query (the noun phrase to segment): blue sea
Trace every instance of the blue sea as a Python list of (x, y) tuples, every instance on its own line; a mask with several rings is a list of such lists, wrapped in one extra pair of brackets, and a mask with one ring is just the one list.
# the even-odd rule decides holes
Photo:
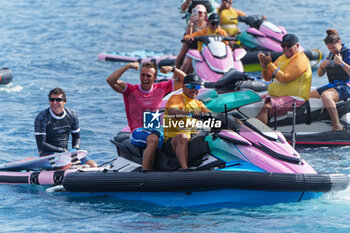
[[(184, 22), (179, 12), (180, 0), (131, 0), (127, 1), (87, 0), (66, 0), (54, 1), (32, 0), (0, 0), (0, 67), (8, 67), (12, 70), (14, 78), (11, 84), (0, 87), (0, 163), (13, 161), (37, 155), (33, 125), (35, 116), (49, 105), (47, 96), (50, 89), (59, 86), (67, 92), (67, 107), (74, 109), (79, 116), (83, 149), (89, 151), (89, 156), (100, 164), (116, 157), (115, 147), (109, 142), (127, 122), (121, 95), (114, 92), (107, 84), (105, 80), (112, 72), (124, 64), (98, 61), (97, 57), (99, 53), (108, 51), (128, 52), (136, 50), (149, 50), (176, 54), (181, 48), (180, 40), (184, 31)], [(191, 232), (350, 232), (350, 190), (325, 195), (321, 199), (287, 204), (281, 204), (251, 208), (226, 208), (206, 210), (197, 210), (177, 208), (165, 208), (140, 203), (119, 201), (100, 198), (71, 198), (61, 194), (46, 192), (46, 187), (32, 186), (0, 186), (0, 232)], [(333, 27), (338, 29), (344, 43), (350, 43), (349, 14), (346, 10), (349, 1), (341, 0), (328, 1), (324, 0), (313, 1), (235, 0), (233, 6), (249, 14), (265, 14), (270, 21), (278, 25), (283, 25), (289, 32), (297, 34), (303, 47), (327, 51), (323, 41), (326, 29)], [(302, 156), (319, 172), (335, 172), (350, 173), (350, 147), (332, 148), (300, 149)], [(126, 71), (122, 79), (131, 83), (138, 83), (138, 71)], [(314, 73), (313, 85), (317, 86), (326, 83), (326, 78), (320, 78)]]

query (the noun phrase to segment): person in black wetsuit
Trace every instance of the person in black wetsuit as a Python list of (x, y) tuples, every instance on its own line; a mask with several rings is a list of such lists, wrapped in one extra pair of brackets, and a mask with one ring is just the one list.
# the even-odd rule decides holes
[[(40, 157), (56, 153), (64, 152), (68, 150), (68, 144), (69, 134), (72, 134), (72, 149), (76, 150), (80, 148), (80, 131), (78, 117), (74, 111), (68, 108), (64, 107), (66, 103), (66, 93), (60, 88), (53, 88), (49, 94), (49, 99), (50, 107), (39, 113), (35, 119), (34, 125), (35, 135), (37, 145)], [(86, 156), (82, 160), (82, 164), (86, 164), (92, 167), (97, 167), (97, 164)]]

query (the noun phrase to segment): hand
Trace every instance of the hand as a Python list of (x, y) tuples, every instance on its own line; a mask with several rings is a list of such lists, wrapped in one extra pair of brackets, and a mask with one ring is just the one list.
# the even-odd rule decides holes
[(184, 37), (184, 41), (188, 43), (193, 41), (195, 39), (192, 37)]
[(335, 54), (334, 57), (334, 61), (337, 65), (341, 65), (343, 63), (342, 56), (338, 53), (339, 54)]
[(330, 61), (327, 59), (328, 60), (324, 60), (320, 65), (321, 68), (324, 69), (328, 66), (329, 66)]
[(129, 65), (129, 69), (130, 68), (137, 70), (139, 69), (139, 65), (141, 65), (137, 62), (132, 62), (127, 65)]
[(192, 10), (192, 12), (190, 18), (188, 22), (188, 24), (192, 23), (193, 24), (198, 18), (198, 13), (197, 13)]
[(272, 63), (272, 59), (271, 54), (272, 53), (268, 52), (268, 55), (266, 55), (263, 53), (258, 53), (258, 55), (257, 56), (260, 63), (263, 69), (264, 67), (264, 70), (271, 61)]
[(201, 111), (197, 110), (192, 111), (194, 112), (190, 112), (192, 113), (194, 117), (199, 117), (201, 115)]
[(166, 74), (170, 72), (171, 72), (171, 71), (173, 68), (173, 66), (163, 66), (160, 68), (160, 72)]

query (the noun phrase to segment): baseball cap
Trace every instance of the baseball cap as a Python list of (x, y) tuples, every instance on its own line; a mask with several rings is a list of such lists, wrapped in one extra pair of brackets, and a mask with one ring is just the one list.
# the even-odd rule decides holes
[(193, 73), (192, 73), (190, 74), (189, 74), (185, 76), (183, 84), (190, 84), (201, 85), (201, 79), (197, 74)]
[(294, 43), (294, 44), (298, 43), (298, 37), (294, 34), (287, 34), (283, 36), (282, 41), (283, 44), (288, 43)]
[(220, 18), (219, 14), (215, 13), (213, 13), (209, 16), (208, 21), (213, 22), (220, 22)]
[(199, 12), (207, 12), (205, 6), (201, 4), (197, 4), (199, 5), (195, 5), (197, 6), (193, 9), (195, 9)]

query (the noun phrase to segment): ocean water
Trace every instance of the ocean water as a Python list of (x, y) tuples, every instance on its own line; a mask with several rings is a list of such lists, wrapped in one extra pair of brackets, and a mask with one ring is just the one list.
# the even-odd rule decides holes
[[(33, 128), (34, 117), (41, 111), (49, 106), (47, 98), (49, 90), (57, 86), (62, 87), (67, 93), (67, 106), (75, 110), (79, 115), (83, 148), (89, 151), (89, 156), (100, 164), (116, 157), (116, 149), (109, 141), (126, 123), (122, 96), (114, 92), (105, 81), (109, 75), (123, 64), (97, 61), (98, 53), (108, 51), (121, 51), (146, 50), (177, 53), (181, 47), (180, 40), (183, 34), (184, 23), (179, 12), (180, 1), (170, 0), (161, 1), (157, 0), (148, 1), (64, 0), (59, 1), (21, 0), (6, 1), (0, 0), (0, 67), (10, 67), (14, 76), (12, 84), (0, 87), (0, 163), (23, 159), (37, 154)], [(45, 187), (33, 186), (0, 186), (0, 232), (147, 232), (153, 231), (166, 232), (350, 232), (350, 190), (328, 194), (320, 199), (295, 203), (237, 209), (229, 208), (210, 210), (198, 210), (175, 208), (165, 208), (139, 203), (110, 200), (105, 198), (71, 198), (60, 194), (48, 193)], [(283, 26), (290, 32), (299, 35), (300, 43), (306, 48), (317, 48), (327, 52), (322, 40), (326, 36), (325, 30), (331, 27), (337, 28), (344, 43), (350, 43), (350, 32), (347, 27), (350, 17), (346, 9), (347, 4), (346, 0), (325, 1), (290, 1), (254, 0), (248, 1), (236, 0), (233, 6), (249, 14), (265, 14), (270, 21)], [(299, 149), (304, 158), (319, 172), (336, 172), (349, 173), (350, 161), (350, 147), (331, 148)], [(133, 83), (138, 83), (138, 71), (127, 71), (122, 80)], [(318, 86), (326, 82), (325, 78), (319, 78), (314, 74), (313, 85)]]

